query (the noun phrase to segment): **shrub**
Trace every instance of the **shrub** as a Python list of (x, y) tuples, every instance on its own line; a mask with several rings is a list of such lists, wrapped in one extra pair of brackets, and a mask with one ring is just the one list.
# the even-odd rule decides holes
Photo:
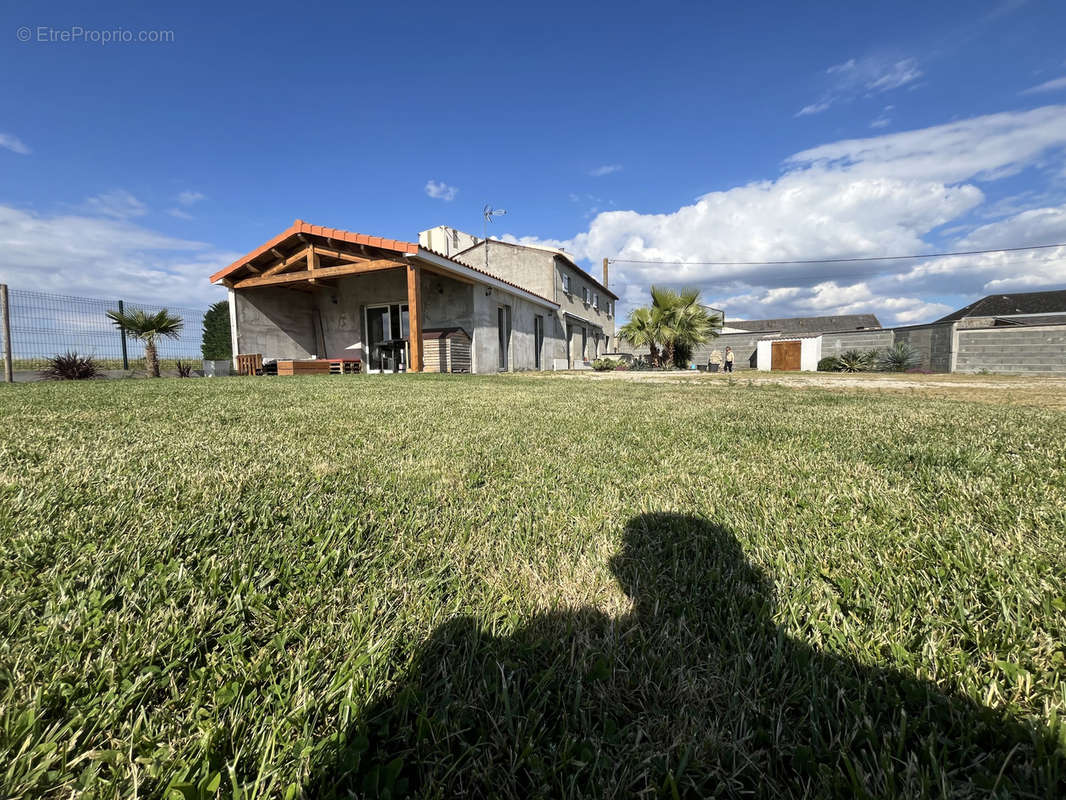
[(817, 366), (818, 371), (840, 371), (840, 366), (837, 357), (833, 356), (821, 358)]
[(905, 372), (919, 365), (920, 361), (920, 356), (916, 349), (906, 342), (901, 341), (881, 352), (878, 359), (879, 369), (892, 372)]
[(202, 356), (206, 360), (226, 360), (232, 358), (232, 348), (229, 311), (228, 301), (221, 301), (212, 305), (205, 314), (203, 320)]
[(92, 356), (82, 356), (73, 351), (51, 357), (47, 367), (40, 372), (41, 378), (45, 380), (85, 380), (98, 378), (104, 376)]
[(623, 360), (619, 360), (614, 368), (615, 371), (628, 371), (631, 369), (630, 364)]
[(836, 358), (838, 371), (850, 373), (866, 371), (871, 369), (873, 362), (870, 352), (864, 352), (856, 350), (849, 350), (842, 353)]
[(180, 378), (190, 378), (193, 366), (178, 359), (175, 364), (179, 379)]
[(596, 371), (610, 371), (616, 369), (618, 362), (609, 358), (599, 358), (592, 362), (591, 366)]

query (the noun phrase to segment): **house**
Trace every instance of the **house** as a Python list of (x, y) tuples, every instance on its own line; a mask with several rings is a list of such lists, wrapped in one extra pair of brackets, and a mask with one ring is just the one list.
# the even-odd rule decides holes
[(468, 234), (445, 228), (422, 232), (419, 242), (438, 241), (440, 236), (449, 241), (475, 241), (471, 246), (453, 255), (456, 260), (521, 286), (557, 304), (557, 308), (549, 323), (546, 348), (548, 365), (554, 369), (584, 368), (593, 360), (609, 352), (615, 344), (615, 323), (617, 295), (607, 288), (606, 265), (602, 283), (598, 281), (576, 263), (573, 257), (561, 249), (519, 244), (492, 239), (480, 241)]
[[(432, 364), (479, 373), (550, 368), (566, 346), (556, 324), (562, 304), (535, 289), (477, 268), (475, 259), (463, 262), (418, 244), (313, 225), (297, 219), (292, 226), (210, 277), (213, 282), (228, 287), (234, 353), (260, 353), (265, 360), (358, 359), (367, 372), (423, 371), (426, 339), (432, 340)], [(447, 347), (447, 358), (441, 358), (441, 347)]]

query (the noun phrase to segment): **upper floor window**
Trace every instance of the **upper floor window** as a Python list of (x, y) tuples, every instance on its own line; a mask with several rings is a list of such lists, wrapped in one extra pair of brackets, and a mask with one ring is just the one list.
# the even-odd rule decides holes
[(594, 292), (593, 297), (593, 307), (598, 311), (600, 307), (599, 302), (599, 294)]
[(566, 274), (562, 274), (562, 278), (563, 292), (569, 295), (571, 292), (570, 276)]
[(585, 305), (589, 305), (591, 300), (589, 287), (583, 287), (583, 301)]

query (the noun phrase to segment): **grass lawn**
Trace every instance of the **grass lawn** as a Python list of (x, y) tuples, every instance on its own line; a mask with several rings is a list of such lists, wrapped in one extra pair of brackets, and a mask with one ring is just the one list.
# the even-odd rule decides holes
[(0, 797), (20, 797), (583, 796), (1063, 796), (1066, 775), (1066, 411), (969, 399), (966, 390), (936, 394), (784, 387), (762, 381), (653, 383), (531, 377), (365, 376), (330, 378), (125, 381), (0, 386)]

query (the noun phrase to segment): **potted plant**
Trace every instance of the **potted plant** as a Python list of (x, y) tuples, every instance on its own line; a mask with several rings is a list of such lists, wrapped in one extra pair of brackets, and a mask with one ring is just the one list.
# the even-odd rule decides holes
[(715, 373), (719, 371), (723, 363), (723, 357), (721, 351), (717, 349), (712, 351), (709, 359), (708, 368), (710, 372)]
[(228, 301), (221, 301), (212, 305), (204, 315), (202, 344), (201, 348), (203, 357), (203, 372), (206, 377), (230, 375), (232, 366), (232, 350)]

